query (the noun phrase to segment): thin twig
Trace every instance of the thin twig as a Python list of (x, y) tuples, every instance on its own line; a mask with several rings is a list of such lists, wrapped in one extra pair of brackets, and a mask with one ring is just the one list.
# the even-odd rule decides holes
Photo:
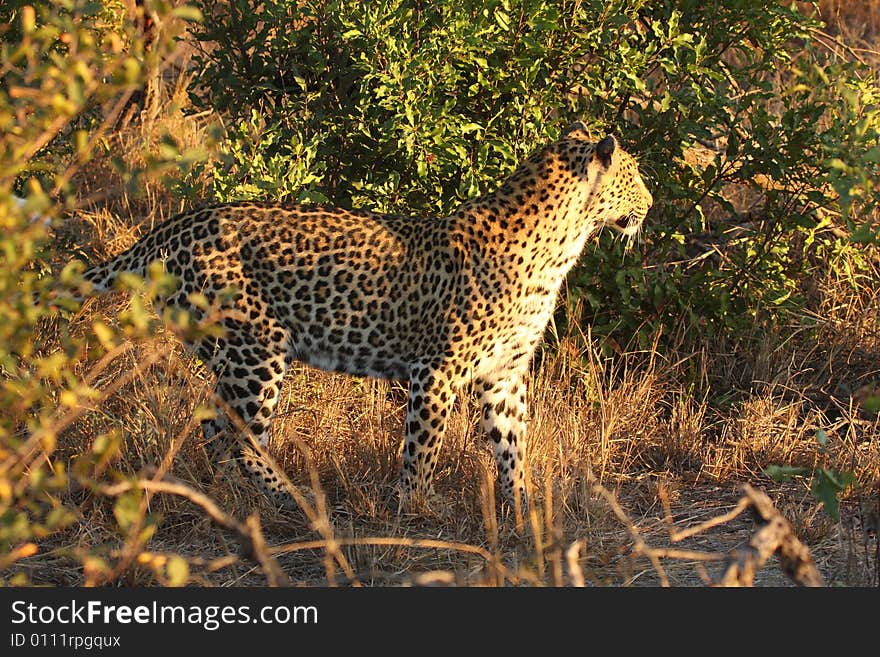
[(727, 558), (725, 554), (688, 550), (684, 550), (669, 548), (649, 548), (648, 551), (660, 558), (669, 558), (705, 562), (710, 562), (721, 561)]
[(616, 496), (602, 485), (598, 483), (593, 483), (593, 490), (605, 499), (618, 519), (626, 526), (628, 531), (634, 542), (633, 551), (636, 554), (642, 554), (648, 557), (657, 573), (660, 579), (661, 585), (665, 587), (669, 587), (670, 583), (665, 571), (658, 556), (643, 539), (638, 529), (623, 510), (617, 501)]
[(735, 507), (730, 511), (724, 514), (712, 518), (696, 526), (688, 528), (684, 530), (670, 532), (670, 539), (674, 542), (678, 542), (692, 536), (703, 532), (711, 528), (730, 521), (738, 516), (751, 505), (749, 499), (744, 497), (740, 499)]
[(570, 578), (573, 586), (582, 588), (586, 586), (584, 575), (582, 570), (578, 561), (580, 550), (586, 545), (586, 541), (582, 540), (577, 540), (571, 544), (565, 552), (565, 556)]
[(211, 498), (183, 483), (169, 480), (156, 481), (145, 479), (139, 479), (99, 488), (102, 493), (109, 496), (115, 496), (137, 488), (147, 491), (165, 493), (184, 497), (201, 508), (217, 525), (233, 532), (237, 535), (242, 549), (242, 555), (255, 561), (261, 566), (270, 586), (290, 585), (288, 578), (266, 546), (258, 518), (254, 515), (250, 516), (245, 525), (221, 509)]

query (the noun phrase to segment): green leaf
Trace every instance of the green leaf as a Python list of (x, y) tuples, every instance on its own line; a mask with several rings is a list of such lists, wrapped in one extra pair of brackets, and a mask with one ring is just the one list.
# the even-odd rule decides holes
[(880, 146), (875, 146), (865, 151), (862, 155), (862, 159), (868, 162), (873, 163), (880, 163)]
[(124, 289), (135, 291), (143, 291), (145, 287), (145, 283), (143, 277), (130, 272), (122, 272), (117, 277), (118, 285)]
[(113, 511), (114, 515), (121, 530), (126, 534), (134, 524), (138, 522), (141, 516), (140, 509), (140, 494), (136, 491), (129, 491), (119, 496), (114, 506)]
[(196, 7), (189, 5), (183, 5), (178, 7), (177, 7), (171, 12), (173, 16), (180, 18), (183, 20), (200, 23), (204, 20), (202, 12)]
[(811, 472), (808, 468), (801, 467), (776, 465), (774, 464), (766, 467), (763, 471), (765, 475), (777, 481), (783, 482), (788, 481), (797, 476), (805, 476)]
[(838, 495), (856, 481), (853, 472), (844, 472), (820, 467), (815, 471), (811, 485), (811, 491), (814, 497), (823, 504), (827, 512), (835, 522), (839, 521), (839, 502)]
[(862, 400), (862, 408), (865, 412), (873, 414), (880, 412), (880, 396), (869, 396)]
[(870, 225), (861, 225), (850, 235), (850, 239), (853, 243), (862, 244), (872, 244), (877, 242), (877, 231), (873, 229)]
[(77, 520), (76, 515), (62, 505), (54, 508), (47, 514), (45, 522), (47, 527), (52, 530), (60, 529), (68, 526)]

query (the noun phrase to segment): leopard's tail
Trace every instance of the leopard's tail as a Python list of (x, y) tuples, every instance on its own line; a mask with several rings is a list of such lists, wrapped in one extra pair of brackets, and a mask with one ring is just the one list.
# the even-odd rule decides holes
[(90, 266), (83, 273), (84, 280), (91, 283), (93, 293), (99, 293), (111, 290), (120, 274), (128, 272), (146, 279), (151, 262), (163, 259), (170, 249), (171, 238), (180, 232), (183, 224), (189, 221), (187, 213), (181, 213), (152, 228), (134, 244), (126, 250), (107, 260)]
[(131, 273), (146, 278), (151, 253), (155, 254), (156, 248), (156, 236), (150, 233), (128, 249), (105, 261), (88, 267), (83, 274), (83, 279), (92, 284), (92, 293), (102, 293), (112, 289), (120, 273)]
[(119, 273), (125, 271), (129, 271), (143, 276), (140, 266), (123, 257), (128, 255), (128, 250), (106, 261), (94, 265), (85, 270), (83, 277), (85, 280), (92, 284), (92, 293), (100, 293), (108, 291), (112, 289)]

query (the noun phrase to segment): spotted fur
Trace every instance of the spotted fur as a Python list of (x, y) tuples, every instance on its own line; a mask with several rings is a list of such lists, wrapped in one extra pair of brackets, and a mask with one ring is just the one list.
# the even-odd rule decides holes
[[(218, 315), (224, 336), (190, 345), (216, 375), (216, 393), (231, 407), (262, 445), (266, 444), (285, 372), (292, 361), (298, 360), (326, 370), (409, 381), (401, 480), (404, 496), (423, 498), (432, 492), (432, 480), (450, 408), (461, 388), (472, 385), (480, 398), (482, 425), (493, 445), (501, 491), (510, 504), (525, 506), (526, 378), (528, 364), (552, 314), (562, 280), (577, 259), (588, 237), (605, 225), (629, 237), (637, 233), (653, 200), (632, 159), (611, 136), (593, 144), (582, 123), (575, 123), (563, 137), (532, 154), (495, 192), (467, 201), (449, 217), (421, 219), (334, 208), (250, 202), (226, 204), (179, 214), (152, 230), (127, 251), (85, 272), (97, 291), (109, 289), (120, 271), (145, 275), (149, 264), (157, 259), (182, 282), (178, 290), (159, 303), (203, 314), (186, 300), (195, 291), (222, 305)], [(202, 425), (215, 459), (230, 452), (269, 496), (286, 505), (291, 499), (275, 466), (233, 431), (226, 415)]]

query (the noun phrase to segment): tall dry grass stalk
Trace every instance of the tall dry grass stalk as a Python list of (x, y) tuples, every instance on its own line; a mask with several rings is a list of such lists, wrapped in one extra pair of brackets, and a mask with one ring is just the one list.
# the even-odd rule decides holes
[(821, 16), (831, 29), (839, 33), (854, 45), (860, 43), (871, 44), (880, 32), (880, 0), (819, 0), (818, 4)]

